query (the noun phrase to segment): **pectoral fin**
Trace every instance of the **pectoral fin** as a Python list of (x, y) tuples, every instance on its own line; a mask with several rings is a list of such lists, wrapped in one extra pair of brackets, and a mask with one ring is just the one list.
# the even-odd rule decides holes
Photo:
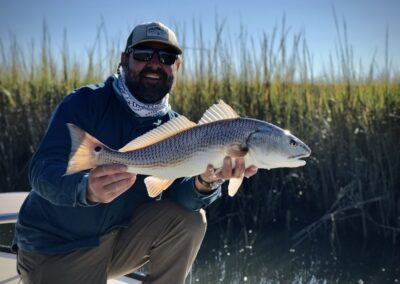
[(240, 178), (232, 178), (229, 180), (228, 191), (228, 195), (231, 197), (233, 197), (237, 192), (239, 188), (242, 183), (244, 176), (243, 174)]
[(231, 145), (227, 150), (227, 155), (228, 155), (235, 158), (243, 157), (247, 154), (249, 150), (247, 146), (243, 145)]
[(146, 186), (147, 190), (149, 196), (153, 198), (157, 196), (162, 192), (168, 188), (174, 181), (174, 179), (162, 179), (152, 176), (151, 176), (144, 179), (144, 182)]

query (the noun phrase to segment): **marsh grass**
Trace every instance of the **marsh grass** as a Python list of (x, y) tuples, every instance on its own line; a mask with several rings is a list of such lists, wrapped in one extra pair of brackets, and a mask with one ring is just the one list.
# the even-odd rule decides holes
[[(194, 120), (199, 119), (206, 108), (220, 99), (225, 100), (242, 115), (262, 119), (288, 129), (307, 143), (314, 152), (304, 168), (263, 171), (245, 181), (236, 198), (224, 197), (208, 209), (210, 224), (220, 230), (219, 241), (224, 245), (236, 234), (245, 247), (254, 244), (270, 224), (281, 224), (295, 243), (300, 243), (321, 231), (326, 232), (332, 244), (340, 245), (340, 230), (355, 234), (362, 240), (378, 235), (388, 242), (398, 245), (400, 229), (400, 155), (398, 139), (400, 135), (400, 77), (390, 66), (386, 50), (386, 66), (379, 70), (373, 60), (366, 71), (355, 67), (353, 51), (347, 38), (345, 25), (337, 25), (339, 42), (336, 48), (336, 55), (331, 57), (329, 69), (316, 76), (313, 70), (313, 60), (303, 33), (294, 34), (287, 28), (283, 18), (282, 24), (255, 40), (243, 28), (237, 35), (224, 36), (225, 22), (216, 22), (214, 41), (206, 45), (201, 25), (193, 24), (194, 43), (185, 42), (184, 28), (178, 30), (186, 50), (183, 60), (183, 68), (171, 98), (174, 109)], [(82, 59), (70, 56), (66, 31), (62, 50), (55, 56), (45, 24), (40, 49), (36, 51), (34, 41), (25, 50), (15, 38), (7, 48), (0, 42), (1, 63), (0, 68), (0, 191), (28, 191), (27, 168), (30, 159), (44, 133), (50, 115), (56, 104), (67, 94), (78, 86), (104, 80), (104, 74), (114, 73), (119, 61), (117, 44), (108, 38), (104, 25), (100, 25), (95, 42), (86, 55), (87, 65), (81, 66)]]

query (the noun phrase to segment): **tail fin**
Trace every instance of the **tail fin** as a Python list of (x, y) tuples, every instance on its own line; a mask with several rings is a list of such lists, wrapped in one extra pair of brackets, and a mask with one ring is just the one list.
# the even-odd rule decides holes
[(96, 152), (95, 149), (97, 146), (101, 150), (107, 147), (96, 139), (78, 127), (71, 123), (67, 123), (68, 128), (70, 133), (71, 141), (71, 150), (70, 157), (67, 169), (65, 175), (70, 175), (76, 173), (80, 171), (89, 169), (93, 168), (97, 166), (98, 155), (99, 151)]

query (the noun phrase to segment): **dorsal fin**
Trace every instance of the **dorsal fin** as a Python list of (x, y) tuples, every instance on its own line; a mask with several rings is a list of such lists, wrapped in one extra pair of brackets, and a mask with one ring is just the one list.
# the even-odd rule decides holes
[(203, 115), (198, 124), (204, 124), (220, 120), (239, 118), (239, 115), (227, 104), (221, 100), (219, 100), (217, 104), (212, 105)]
[(163, 140), (183, 131), (196, 126), (196, 124), (188, 119), (184, 116), (178, 116), (156, 128), (133, 140), (120, 149), (118, 150), (121, 152), (126, 152), (136, 150), (158, 142)]

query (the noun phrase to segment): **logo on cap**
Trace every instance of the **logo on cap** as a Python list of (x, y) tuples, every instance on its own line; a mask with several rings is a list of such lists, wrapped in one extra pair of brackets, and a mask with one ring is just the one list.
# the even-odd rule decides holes
[(151, 27), (148, 27), (147, 30), (147, 37), (160, 37), (165, 39), (168, 40), (168, 34), (164, 30), (159, 27), (155, 26)]

